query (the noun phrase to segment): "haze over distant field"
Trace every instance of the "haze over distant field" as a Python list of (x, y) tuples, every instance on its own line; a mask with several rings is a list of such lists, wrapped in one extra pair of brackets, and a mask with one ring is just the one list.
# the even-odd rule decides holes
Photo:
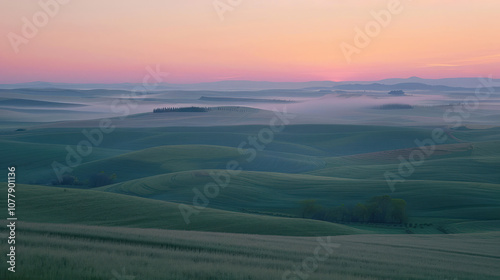
[[(477, 103), (477, 107), (467, 107), (467, 114), (460, 115), (459, 105), (474, 97), (474, 89), (463, 88), (462, 91), (450, 91), (418, 90), (408, 91), (402, 96), (392, 96), (385, 91), (347, 90), (324, 90), (312, 89), (290, 90), (222, 91), (198, 91), (166, 90), (147, 93), (143, 98), (127, 99), (131, 92), (124, 90), (21, 89), (0, 89), (0, 128), (19, 128), (25, 126), (40, 125), (44, 122), (64, 122), (45, 125), (62, 127), (75, 126), (79, 127), (95, 125), (96, 119), (108, 117), (125, 118), (115, 124), (121, 127), (190, 126), (260, 124), (266, 124), (272, 119), (274, 110), (284, 110), (297, 116), (290, 123), (295, 124), (363, 124), (420, 126), (425, 125), (455, 125), (454, 117), (461, 116), (461, 124), (498, 125), (500, 106), (500, 96), (497, 88), (491, 88), (494, 92), (485, 100), (471, 99)], [(237, 110), (212, 110), (208, 112), (186, 112), (152, 113), (154, 108), (191, 107), (243, 107)]]
[[(213, 1), (172, 1), (154, 0), (148, 1), (72, 1), (60, 6), (60, 11), (26, 43), (18, 45), (19, 53), (15, 54), (7, 36), (0, 40), (0, 83), (40, 81), (89, 83), (140, 82), (144, 75), (144, 66), (160, 64), (164, 72), (170, 72), (166, 82), (183, 83), (229, 80), (305, 81), (316, 80), (374, 80), (383, 78), (419, 76), (425, 78), (496, 76), (500, 65), (500, 44), (498, 14), (500, 2), (495, 0), (469, 1), (400, 1), (402, 12), (392, 15), (390, 23), (348, 64), (339, 46), (343, 42), (353, 44), (356, 26), (362, 29), (373, 19), (373, 14), (387, 9), (388, 1), (333, 1), (321, 0), (309, 1), (289, 0), (285, 1), (247, 0), (225, 13), (222, 22), (213, 6)], [(40, 8), (37, 1), (0, 1), (0, 24), (6, 35), (10, 33), (22, 34), (23, 18), (30, 20)]]

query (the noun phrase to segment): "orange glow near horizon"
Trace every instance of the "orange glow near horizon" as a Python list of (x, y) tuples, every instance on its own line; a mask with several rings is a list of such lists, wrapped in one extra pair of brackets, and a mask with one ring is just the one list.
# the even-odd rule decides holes
[(372, 13), (387, 9), (388, 3), (397, 0), (371, 1), (309, 0), (242, 0), (241, 4), (224, 13), (224, 20), (220, 20), (211, 0), (176, 1), (150, 0), (71, 1), (59, 7), (59, 11), (25, 44), (20, 44), (16, 55), (8, 37), (11, 32), (22, 36), (23, 16), (31, 21), (34, 14), (42, 10), (37, 1), (21, 0), (0, 2), (0, 23), (3, 38), (0, 42), (0, 83), (40, 81), (77, 83), (99, 83), (140, 82), (148, 65), (160, 65), (162, 71), (171, 73), (165, 82), (188, 83), (227, 80), (285, 81), (336, 80), (372, 80), (418, 76), (424, 78), (499, 76), (500, 62), (500, 19), (497, 14), (500, 9), (500, 0), (417, 1), (401, 0), (402, 13), (391, 15), (391, 21), (372, 38), (370, 43), (351, 56), (352, 61), (348, 63), (340, 47), (342, 41), (354, 46), (355, 27), (364, 28), (366, 24), (374, 20)]

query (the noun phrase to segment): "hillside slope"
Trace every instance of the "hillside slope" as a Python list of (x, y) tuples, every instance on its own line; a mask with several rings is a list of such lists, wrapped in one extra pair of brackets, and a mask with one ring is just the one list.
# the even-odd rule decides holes
[[(16, 185), (17, 216), (28, 222), (80, 224), (89, 225), (120, 226), (143, 228), (173, 229), (205, 231), (277, 235), (304, 236), (350, 234), (366, 233), (366, 231), (358, 230), (347, 226), (331, 223), (312, 220), (274, 217), (231, 212), (207, 208), (200, 211), (199, 215), (192, 215), (190, 224), (186, 224), (179, 209), (179, 204), (124, 195), (90, 190), (69, 189), (29, 185)], [(0, 182), (0, 191), (6, 192), (7, 184)], [(1, 196), (0, 203), (6, 205), (6, 196)]]

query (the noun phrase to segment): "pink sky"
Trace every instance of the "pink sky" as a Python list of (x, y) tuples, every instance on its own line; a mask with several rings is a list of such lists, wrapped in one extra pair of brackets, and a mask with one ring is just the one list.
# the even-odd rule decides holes
[(424, 78), (499, 76), (500, 56), (500, 1), (494, 0), (423, 0), (417, 1), (401, 0), (402, 13), (391, 15), (391, 21), (374, 36), (369, 44), (351, 57), (351, 63), (347, 62), (340, 47), (343, 42), (354, 45), (355, 27), (363, 28), (373, 20), (372, 11), (386, 10), (390, 1), (342, 0), (242, 0), (240, 4), (224, 14), (224, 21), (220, 20), (211, 0), (195, 0), (185, 1), (163, 0), (134, 1), (130, 0), (98, 0), (72, 1), (59, 7), (59, 11), (26, 42), (19, 45), (17, 55), (8, 36), (14, 34), (22, 36), (23, 16), (33, 22), (33, 15), (42, 10), (37, 0), (0, 1), (0, 28), (2, 39), (0, 43), (0, 83), (40, 81), (82, 83), (140, 82), (145, 73), (145, 66), (160, 64), (162, 70), (171, 73), (166, 82), (184, 83), (231, 80), (303, 81), (318, 80), (374, 80), (386, 78), (418, 76)]

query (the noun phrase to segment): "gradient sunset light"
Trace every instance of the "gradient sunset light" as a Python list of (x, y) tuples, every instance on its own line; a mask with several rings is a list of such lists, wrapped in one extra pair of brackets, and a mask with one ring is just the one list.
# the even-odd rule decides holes
[(36, 81), (82, 83), (140, 82), (146, 66), (160, 64), (163, 71), (171, 73), (166, 81), (172, 83), (189, 83), (225, 80), (290, 81), (335, 80), (372, 80), (416, 76), (427, 78), (498, 76), (500, 67), (500, 0), (461, 1), (401, 0), (402, 12), (393, 16), (389, 25), (383, 28), (378, 36), (348, 63), (339, 47), (342, 42), (352, 43), (356, 27), (362, 28), (373, 19), (371, 12), (385, 9), (390, 1), (264, 0), (242, 0), (241, 4), (224, 14), (224, 20), (220, 20), (211, 0), (172, 1), (166, 0), (134, 1), (130, 0), (86, 1), (72, 1), (60, 6), (59, 12), (27, 43), (19, 46), (19, 53), (15, 53), (8, 38), (9, 33), (21, 34), (23, 16), (29, 19), (41, 9), (37, 1), (19, 0), (0, 2), (0, 22), (2, 37), (0, 45), (0, 83), (11, 83)]

